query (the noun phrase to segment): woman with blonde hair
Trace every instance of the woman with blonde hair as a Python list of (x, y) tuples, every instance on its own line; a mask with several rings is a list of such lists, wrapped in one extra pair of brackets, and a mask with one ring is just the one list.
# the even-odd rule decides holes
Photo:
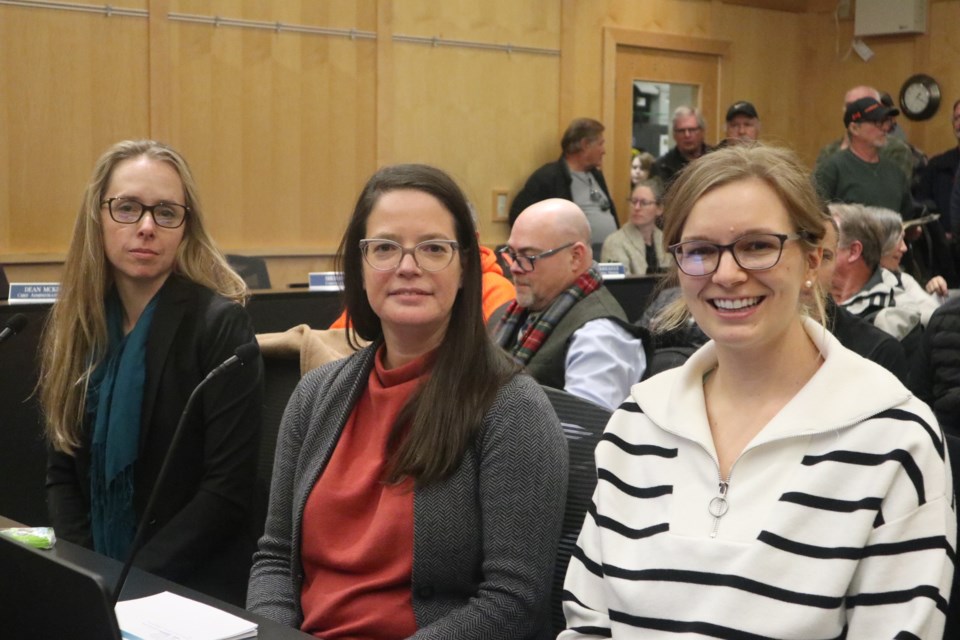
[[(58, 536), (123, 561), (127, 557), (141, 513), (156, 480), (187, 398), (205, 376), (255, 336), (244, 306), (245, 284), (230, 268), (204, 228), (202, 209), (192, 174), (179, 152), (159, 142), (140, 140), (118, 142), (98, 160), (77, 216), (59, 293), (43, 335), (39, 391), (50, 449), (46, 484), (50, 517)], [(205, 585), (202, 568), (210, 568), (216, 551), (231, 548), (247, 512), (252, 492), (262, 392), (262, 363), (257, 359), (239, 371), (210, 382), (190, 414), (179, 446), (170, 453), (172, 468), (146, 532), (136, 565), (186, 584)]]
[(953, 572), (956, 525), (944, 437), (931, 412), (889, 372), (845, 349), (819, 322), (823, 314), (804, 305), (816, 289), (824, 226), (823, 212), (807, 172), (791, 151), (739, 145), (707, 154), (681, 171), (666, 200), (664, 235), (682, 294), (675, 321), (690, 313), (711, 340), (682, 365), (640, 383), (612, 417), (595, 452), (598, 484), (566, 577), (564, 606), (568, 628), (558, 640), (607, 637), (675, 638), (681, 635), (733, 638), (941, 638)]

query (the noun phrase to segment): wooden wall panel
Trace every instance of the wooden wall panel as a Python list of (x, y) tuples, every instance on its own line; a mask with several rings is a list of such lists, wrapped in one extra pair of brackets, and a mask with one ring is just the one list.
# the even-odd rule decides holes
[(711, 3), (703, 0), (646, 0), (639, 2), (632, 0), (561, 0), (563, 8), (561, 40), (562, 44), (562, 85), (561, 119), (566, 122), (576, 117), (585, 116), (602, 119), (602, 72), (604, 59), (603, 32), (604, 27), (617, 27), (639, 31), (701, 37), (713, 37), (711, 22)]
[(725, 5), (717, 14), (715, 22), (717, 36), (731, 42), (731, 49), (725, 63), (725, 75), (728, 81), (720, 106), (717, 129), (710, 137), (711, 142), (717, 142), (725, 136), (725, 111), (734, 101), (747, 100), (755, 104), (761, 118), (761, 139), (769, 143), (793, 147), (805, 160), (809, 152), (804, 148), (801, 127), (810, 106), (800, 82), (804, 71), (803, 18), (794, 13)]
[(521, 46), (552, 49), (559, 49), (559, 33), (561, 14), (561, 5), (557, 0), (485, 0), (481, 3), (474, 0), (449, 0), (442, 2), (435, 0), (398, 0), (393, 3), (394, 9), (393, 29), (396, 34), (423, 36), (504, 44), (510, 43)]
[[(212, 231), (219, 243), (234, 252), (271, 255), (332, 253), (363, 180), (376, 167), (375, 150), (375, 40), (171, 22), (171, 60), (179, 71), (172, 102), (172, 138), (192, 162), (206, 202)], [(226, 15), (243, 20), (278, 21), (316, 27), (369, 30), (371, 18), (369, 11), (352, 9), (345, 2), (319, 13), (317, 3), (207, 3), (196, 1), (177, 3), (183, 12), (204, 15)]]
[(8, 6), (0, 6), (0, 165), (0, 254), (8, 259), (33, 254), (58, 260), (66, 249), (83, 190), (96, 158), (116, 139), (148, 134), (147, 39), (147, 19), (134, 17), (106, 17), (101, 15)]
[[(933, 74), (939, 80), (944, 91), (944, 103), (952, 103), (960, 94), (960, 68), (955, 64), (960, 48), (956, 35), (956, 25), (960, 23), (960, 2), (932, 0), (928, 6), (928, 34), (921, 35), (872, 36), (863, 39), (876, 55), (866, 62), (853, 53), (844, 58), (853, 36), (853, 20), (840, 21), (836, 26), (832, 13), (812, 13), (804, 17), (804, 75), (801, 79), (806, 115), (804, 134), (799, 144), (814, 154), (819, 147), (843, 134), (842, 107), (844, 93), (853, 86), (865, 84), (887, 91), (896, 99), (903, 81), (912, 74), (921, 72)], [(932, 155), (955, 143), (949, 125), (949, 104), (930, 121), (915, 124), (901, 117), (899, 121), (911, 142)]]
[(931, 155), (938, 154), (958, 144), (952, 126), (952, 104), (960, 98), (960, 40), (957, 36), (960, 19), (960, 3), (955, 0), (950, 1), (934, 0), (928, 5), (930, 33), (924, 40), (923, 58), (911, 71), (928, 73), (939, 81), (943, 95), (940, 109), (933, 119), (921, 126), (917, 125), (911, 127), (911, 141)]
[[(391, 162), (425, 162), (437, 165), (453, 175), (477, 208), (483, 244), (494, 245), (505, 241), (510, 232), (506, 222), (493, 222), (493, 190), (506, 190), (510, 202), (531, 172), (542, 164), (560, 156), (559, 137), (566, 123), (559, 120), (559, 56), (542, 53), (525, 53), (418, 44), (399, 41), (393, 44), (392, 147)], [(553, 0), (520, 1), (500, 0), (479, 3), (469, 0), (440, 3), (433, 0), (404, 0), (393, 4), (392, 34), (536, 48), (559, 51), (560, 4)]]
[(406, 74), (395, 86), (394, 148), (393, 155), (396, 162), (423, 162), (439, 166), (454, 176), (476, 206), (480, 220), (482, 242), (492, 244), (505, 240), (509, 233), (506, 223), (492, 221), (492, 189), (507, 189), (511, 200), (531, 172), (542, 164), (559, 156), (558, 113), (559, 60), (554, 57), (509, 54), (502, 52), (427, 47), (422, 45), (397, 43), (393, 48), (398, 69), (419, 69), (418, 74)]

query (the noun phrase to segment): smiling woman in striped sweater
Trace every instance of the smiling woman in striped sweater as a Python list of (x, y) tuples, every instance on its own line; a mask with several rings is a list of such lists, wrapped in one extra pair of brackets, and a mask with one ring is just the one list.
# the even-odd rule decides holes
[(789, 151), (759, 146), (721, 150), (690, 164), (667, 196), (664, 236), (676, 263), (683, 304), (667, 312), (674, 325), (690, 315), (712, 339), (684, 365), (638, 385), (613, 416), (596, 451), (598, 485), (566, 579), (565, 608), (568, 628), (559, 638), (791, 638), (816, 639), (941, 638), (954, 566), (956, 529), (944, 437), (931, 412), (885, 370), (845, 349), (803, 306), (802, 290), (816, 287), (825, 215), (805, 171)]

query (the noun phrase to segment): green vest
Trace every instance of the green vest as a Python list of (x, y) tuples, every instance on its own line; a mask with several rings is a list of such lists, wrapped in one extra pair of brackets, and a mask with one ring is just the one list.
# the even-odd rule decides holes
[[(589, 321), (605, 318), (618, 319), (627, 323), (626, 314), (615, 298), (606, 288), (602, 286), (572, 307), (550, 334), (545, 342), (527, 364), (527, 372), (541, 384), (560, 389), (565, 387), (565, 367), (566, 355), (572, 335), (581, 327)], [(509, 303), (502, 306), (491, 315), (487, 326), (495, 327), (506, 310)]]

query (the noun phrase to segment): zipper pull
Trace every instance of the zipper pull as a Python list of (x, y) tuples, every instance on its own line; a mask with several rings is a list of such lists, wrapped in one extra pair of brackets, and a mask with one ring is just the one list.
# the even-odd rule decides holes
[(729, 487), (729, 483), (721, 480), (719, 483), (719, 495), (711, 499), (708, 506), (708, 511), (715, 519), (714, 527), (710, 537), (717, 538), (720, 520), (727, 512), (729, 507), (726, 497)]

